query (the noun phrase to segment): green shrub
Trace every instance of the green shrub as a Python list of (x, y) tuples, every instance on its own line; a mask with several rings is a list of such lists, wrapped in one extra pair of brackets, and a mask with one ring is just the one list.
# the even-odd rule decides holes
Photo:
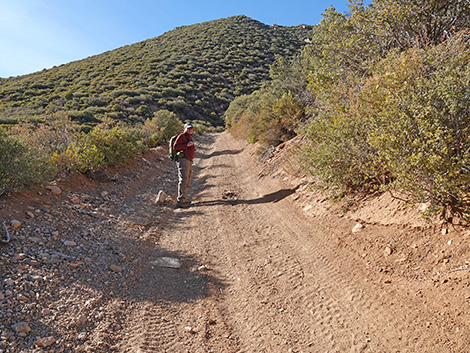
[(429, 212), (433, 213), (440, 212), (445, 218), (451, 214), (470, 215), (470, 201), (468, 196), (470, 191), (470, 123), (469, 116), (470, 96), (470, 48), (466, 34), (454, 38), (440, 45), (423, 50), (412, 49), (400, 54), (391, 54), (379, 67), (362, 92), (361, 112), (373, 126), (369, 140), (371, 145), (377, 149), (381, 162), (393, 175), (395, 179), (394, 185), (410, 195), (415, 202), (430, 202)]
[(105, 165), (105, 157), (103, 151), (99, 150), (96, 146), (86, 141), (87, 137), (84, 133), (80, 141), (73, 143), (64, 150), (55, 152), (51, 157), (50, 162), (62, 173), (85, 173), (88, 171), (95, 171)]
[(96, 154), (101, 155), (102, 153), (104, 165), (124, 165), (132, 156), (145, 150), (145, 146), (143, 142), (143, 136), (139, 130), (135, 128), (121, 126), (117, 126), (110, 128), (104, 124), (96, 127), (87, 135), (87, 144), (96, 148)]
[(341, 197), (349, 194), (361, 192), (371, 192), (377, 190), (383, 182), (386, 174), (376, 159), (376, 151), (368, 144), (367, 139), (369, 129), (360, 116), (355, 116), (333, 111), (324, 111), (310, 119), (299, 131), (311, 142), (301, 151), (301, 162), (310, 173), (318, 178), (317, 186), (322, 187), (329, 191), (332, 195)]
[(200, 120), (198, 121), (192, 121), (192, 123), (194, 130), (194, 134), (197, 135), (201, 135), (208, 131), (210, 127), (210, 123)]
[(169, 141), (172, 136), (179, 133), (183, 130), (183, 124), (176, 114), (173, 112), (164, 109), (158, 111), (154, 113), (154, 117), (150, 121), (152, 125), (156, 127), (156, 133), (158, 133), (162, 141)]
[(28, 144), (19, 137), (10, 136), (0, 130), (0, 195), (6, 192), (10, 192), (20, 189), (28, 189), (36, 185), (40, 185), (52, 179), (55, 171), (53, 167), (48, 163), (47, 159), (43, 158), (40, 154), (36, 154), (34, 146)]

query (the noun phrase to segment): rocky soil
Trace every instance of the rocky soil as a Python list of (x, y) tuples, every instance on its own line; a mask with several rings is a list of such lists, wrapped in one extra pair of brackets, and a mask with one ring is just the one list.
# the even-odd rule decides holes
[(0, 245), (0, 352), (420, 352), (467, 352), (470, 346), (468, 306), (470, 302), (470, 230), (460, 224), (426, 223), (419, 215), (419, 207), (410, 210), (402, 202), (387, 195), (368, 199), (347, 208), (312, 190), (314, 181), (298, 173), (289, 151), (295, 142), (272, 151), (262, 162), (257, 160), (254, 148), (223, 133), (199, 137), (194, 180), (191, 189), (193, 203), (189, 209), (174, 209), (176, 171), (164, 148), (158, 148), (136, 159), (126, 167), (87, 176), (80, 175), (61, 180), (41, 191), (3, 196), (0, 201), (0, 239), (11, 236), (11, 242)]

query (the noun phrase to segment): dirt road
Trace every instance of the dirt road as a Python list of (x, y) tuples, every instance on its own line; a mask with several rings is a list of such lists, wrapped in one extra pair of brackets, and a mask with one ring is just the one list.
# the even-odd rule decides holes
[[(193, 185), (193, 205), (188, 209), (175, 211), (160, 234), (154, 248), (143, 254), (141, 272), (131, 295), (140, 299), (127, 309), (126, 324), (118, 350), (125, 352), (463, 352), (469, 349), (463, 322), (446, 325), (443, 317), (435, 317), (441, 313), (440, 304), (420, 296), (420, 284), (398, 279), (388, 280), (385, 274), (371, 273), (364, 259), (340, 244), (348, 239), (355, 223), (333, 215), (307, 218), (304, 211), (294, 201), (298, 185), (282, 182), (268, 176), (260, 178), (255, 163), (243, 144), (227, 134), (206, 136), (200, 143), (198, 158), (195, 162), (195, 179)], [(151, 262), (162, 254), (184, 260), (180, 270), (157, 268)]]
[[(62, 181), (59, 185), (64, 192), (58, 196), (44, 194), (32, 197), (14, 197), (2, 202), (0, 216), (7, 217), (14, 209), (18, 218), (26, 211), (29, 215), (13, 233), (15, 240), (3, 250), (0, 292), (0, 307), (3, 313), (1, 352), (37, 352), (40, 337), (49, 345), (43, 350), (53, 352), (202, 352), (268, 352), (470, 352), (468, 305), (469, 298), (469, 271), (452, 271), (467, 254), (470, 247), (458, 234), (449, 233), (454, 242), (437, 243), (432, 229), (371, 222), (357, 232), (352, 232), (358, 221), (318, 206), (325, 202), (306, 193), (305, 179), (280, 176), (273, 165), (259, 166), (252, 155), (253, 148), (223, 132), (199, 137), (194, 179), (191, 189), (193, 203), (190, 208), (174, 210), (174, 204), (160, 206), (153, 204), (157, 192), (162, 189), (171, 195), (175, 193), (175, 169), (162, 148), (147, 156), (133, 169), (121, 173), (119, 182)], [(10, 327), (21, 320), (30, 324), (31, 332), (12, 332)], [(182, 266), (178, 269), (161, 267), (161, 258), (177, 259)]]

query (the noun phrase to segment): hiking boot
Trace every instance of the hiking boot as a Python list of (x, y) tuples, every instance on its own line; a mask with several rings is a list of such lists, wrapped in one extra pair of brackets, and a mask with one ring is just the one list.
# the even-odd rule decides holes
[(188, 208), (190, 203), (188, 202), (184, 202), (180, 201), (182, 202), (177, 202), (176, 207), (177, 208)]

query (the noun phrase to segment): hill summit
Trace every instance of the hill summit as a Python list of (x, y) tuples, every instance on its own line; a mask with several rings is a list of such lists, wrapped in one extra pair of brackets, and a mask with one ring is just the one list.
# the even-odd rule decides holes
[(277, 55), (288, 57), (298, 52), (311, 36), (312, 26), (302, 25), (291, 27), (268, 25), (244, 16), (236, 16), (177, 28), (157, 37), (36, 73), (0, 80), (0, 123), (10, 124), (29, 119), (38, 119), (64, 111), (82, 126), (92, 126), (105, 118), (135, 123), (151, 118), (154, 112), (165, 109), (176, 113), (181, 119), (202, 120), (216, 126), (224, 124), (221, 117), (234, 97), (252, 92), (261, 87), (262, 83), (269, 79), (269, 67)]

